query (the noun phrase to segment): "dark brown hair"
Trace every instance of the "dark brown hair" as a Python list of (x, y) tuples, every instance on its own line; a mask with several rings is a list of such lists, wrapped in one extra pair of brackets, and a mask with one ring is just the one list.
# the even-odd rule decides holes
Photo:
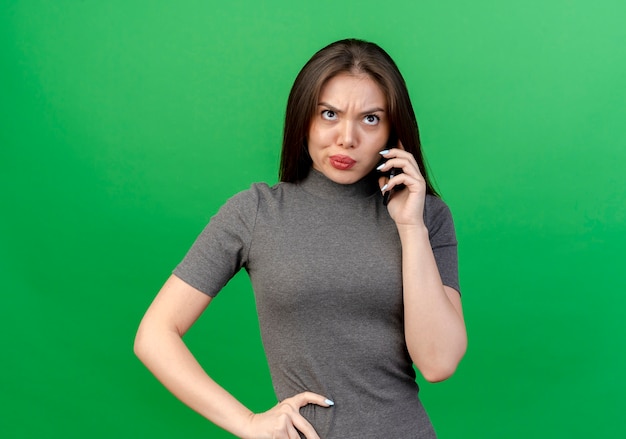
[(356, 39), (345, 39), (331, 44), (317, 52), (304, 66), (297, 76), (290, 93), (287, 103), (279, 177), (282, 182), (298, 182), (306, 177), (312, 166), (312, 161), (308, 153), (307, 138), (312, 119), (316, 111), (321, 90), (330, 79), (342, 73), (365, 74), (380, 86), (387, 99), (388, 111), (391, 128), (389, 144), (395, 145), (396, 139), (400, 139), (405, 149), (413, 154), (427, 185), (427, 193), (437, 195), (428, 177), (421, 149), (418, 126), (405, 81), (392, 58), (376, 44)]

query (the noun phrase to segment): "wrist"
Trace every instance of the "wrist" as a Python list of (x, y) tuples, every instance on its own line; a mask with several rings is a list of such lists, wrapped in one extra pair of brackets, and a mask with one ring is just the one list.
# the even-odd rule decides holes
[(255, 428), (254, 424), (257, 416), (257, 413), (250, 411), (246, 417), (244, 423), (240, 424), (241, 430), (237, 436), (243, 439), (252, 439), (257, 437), (258, 435)]
[(410, 242), (415, 242), (419, 241), (424, 242), (429, 242), (429, 234), (428, 230), (424, 224), (420, 225), (409, 225), (404, 224), (400, 225), (397, 225), (397, 228), (400, 240), (403, 245), (405, 245)]

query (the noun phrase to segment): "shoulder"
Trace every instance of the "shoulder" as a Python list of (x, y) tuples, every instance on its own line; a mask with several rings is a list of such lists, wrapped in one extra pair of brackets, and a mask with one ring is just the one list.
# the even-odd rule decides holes
[(248, 211), (251, 209), (258, 209), (259, 205), (274, 205), (280, 202), (287, 193), (293, 191), (293, 184), (280, 182), (271, 186), (264, 182), (258, 182), (253, 184), (247, 189), (237, 193), (228, 199), (222, 209), (230, 210), (234, 209), (242, 211)]
[(434, 219), (439, 217), (446, 216), (451, 216), (450, 210), (448, 206), (442, 199), (438, 197), (433, 195), (427, 194), (425, 199), (424, 214), (426, 218)]
[(249, 189), (243, 191), (235, 195), (233, 198), (237, 198), (248, 201), (256, 200), (256, 202), (269, 202), (273, 200), (278, 200), (282, 198), (287, 194), (292, 192), (296, 185), (290, 183), (280, 182), (273, 185), (263, 182), (252, 183)]
[(260, 217), (266, 218), (268, 210), (275, 213), (278, 209), (269, 206), (277, 206), (281, 203), (275, 202), (282, 190), (280, 184), (270, 186), (266, 183), (261, 182), (251, 184), (249, 188), (236, 193), (226, 200), (211, 217), (202, 235), (209, 236), (220, 236), (219, 240), (225, 240), (229, 237), (237, 237), (238, 240), (248, 242), (255, 231)]
[(452, 214), (447, 204), (440, 198), (436, 196), (428, 194), (426, 196), (424, 208), (424, 220), (431, 236), (440, 232), (454, 234), (454, 228)]
[(250, 188), (246, 192), (253, 192), (260, 198), (268, 199), (280, 197), (287, 192), (291, 191), (296, 185), (289, 183), (281, 182), (271, 185), (267, 183), (263, 182), (258, 182), (252, 184)]

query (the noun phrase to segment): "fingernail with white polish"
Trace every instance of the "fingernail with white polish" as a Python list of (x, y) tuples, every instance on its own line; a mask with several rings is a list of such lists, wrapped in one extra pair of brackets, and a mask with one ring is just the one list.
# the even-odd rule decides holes
[(385, 165), (385, 163), (384, 163), (380, 165), (375, 169), (377, 170), (381, 170)]
[(388, 154), (389, 152), (389, 150), (382, 150), (384, 151), (380, 151), (379, 154), (384, 155)]
[(387, 190), (388, 185), (386, 184), (381, 188), (381, 192), (385, 192), (386, 188)]
[(333, 401), (329, 399), (325, 399), (325, 403), (331, 406), (335, 405), (334, 404), (334, 402)]

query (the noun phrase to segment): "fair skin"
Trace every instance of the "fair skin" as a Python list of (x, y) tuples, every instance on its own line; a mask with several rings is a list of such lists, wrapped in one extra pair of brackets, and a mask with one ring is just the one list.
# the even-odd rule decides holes
[(154, 375), (177, 397), (184, 403), (214, 423), (238, 437), (246, 439), (300, 439), (296, 429), (304, 433), (307, 439), (320, 439), (311, 425), (299, 412), (299, 408), (309, 404), (315, 404), (325, 407), (329, 407), (325, 397), (309, 392), (302, 393), (282, 401), (267, 412), (255, 414), (244, 406), (208, 376), (189, 350), (182, 339), (184, 335), (211, 302), (210, 297), (194, 288), (175, 276), (171, 276), (161, 289), (141, 321), (135, 340), (135, 353)]
[(371, 172), (380, 160), (379, 152), (383, 149), (390, 133), (390, 125), (386, 112), (386, 98), (379, 86), (367, 76), (342, 74), (330, 79), (321, 90), (317, 111), (312, 120), (307, 138), (308, 150), (313, 163), (313, 168), (321, 172), (330, 179), (341, 184), (355, 183)]
[[(299, 439), (298, 430), (308, 439), (320, 439), (313, 427), (298, 411), (307, 404), (315, 404), (332, 410), (331, 403), (322, 395), (305, 392), (284, 400), (266, 412), (257, 414), (250, 411), (208, 376), (183, 342), (183, 336), (207, 307), (212, 299), (175, 276), (171, 276), (153, 301), (140, 324), (135, 341), (135, 352), (155, 376), (178, 398), (200, 414), (238, 437), (249, 439)], [(415, 364), (429, 381), (441, 381), (452, 374), (465, 351), (466, 339), (459, 293), (442, 285), (423, 221), (425, 182), (412, 155), (399, 146), (383, 154), (389, 160), (380, 170), (384, 172), (395, 166), (404, 172), (390, 180), (380, 178), (384, 190), (393, 190), (398, 184), (405, 184), (405, 189), (393, 193), (388, 206), (389, 212), (397, 226), (402, 245), (402, 261), (405, 315), (405, 334), (408, 350)], [(367, 76), (343, 74), (331, 79), (321, 91), (318, 110), (312, 121), (307, 139), (314, 168), (337, 183), (348, 184), (358, 181), (374, 169), (380, 158), (380, 152), (389, 136), (390, 124), (386, 114), (386, 99), (378, 85)]]
[[(408, 350), (414, 363), (428, 381), (435, 382), (444, 380), (451, 376), (465, 352), (467, 344), (466, 332), (459, 292), (442, 284), (423, 219), (426, 184), (413, 155), (404, 151), (400, 142), (397, 148), (385, 150), (383, 156), (388, 161), (379, 169), (382, 173), (398, 167), (403, 172), (391, 179), (381, 178), (381, 190), (391, 191), (399, 185), (405, 185), (405, 189), (393, 193), (388, 204), (388, 210), (397, 227), (402, 245), (402, 266), (404, 293), (405, 335)], [(328, 81), (321, 93), (317, 113), (313, 118), (308, 137), (309, 153), (313, 162), (313, 167), (335, 182), (345, 184), (356, 182), (368, 174), (380, 159), (380, 152), (389, 136), (390, 124), (385, 111), (387, 104), (384, 93), (372, 79), (364, 75), (341, 74)]]
[(393, 168), (400, 168), (403, 172), (389, 180), (381, 181), (381, 191), (391, 190), (402, 184), (406, 186), (403, 190), (393, 193), (388, 206), (389, 214), (396, 223), (402, 246), (402, 263), (405, 333), (407, 348), (414, 363), (426, 379), (431, 382), (443, 381), (451, 376), (465, 353), (467, 346), (467, 337), (459, 292), (442, 284), (430, 243), (427, 229), (423, 221), (423, 213), (426, 189), (426, 183), (420, 172), (413, 155), (403, 150), (400, 143), (398, 148), (394, 148), (383, 154), (388, 160), (380, 170), (387, 171)]

